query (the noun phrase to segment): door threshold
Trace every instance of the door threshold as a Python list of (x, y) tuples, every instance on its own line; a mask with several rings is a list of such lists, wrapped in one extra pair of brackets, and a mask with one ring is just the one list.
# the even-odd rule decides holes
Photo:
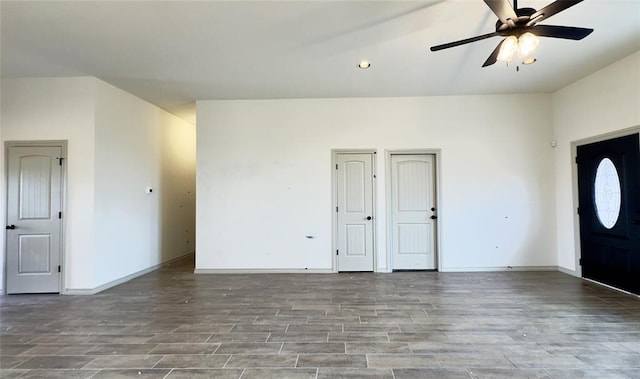
[(582, 279), (589, 282), (618, 292), (640, 298), (640, 294), (638, 294), (621, 289), (595, 280), (583, 277), (582, 278)]

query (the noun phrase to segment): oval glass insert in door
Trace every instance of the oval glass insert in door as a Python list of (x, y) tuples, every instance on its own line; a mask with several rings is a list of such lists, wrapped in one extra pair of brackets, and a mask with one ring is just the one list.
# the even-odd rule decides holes
[(598, 165), (596, 172), (594, 183), (594, 204), (598, 220), (606, 229), (612, 229), (615, 225), (619, 216), (621, 208), (621, 187), (618, 172), (613, 162), (608, 158), (603, 158)]

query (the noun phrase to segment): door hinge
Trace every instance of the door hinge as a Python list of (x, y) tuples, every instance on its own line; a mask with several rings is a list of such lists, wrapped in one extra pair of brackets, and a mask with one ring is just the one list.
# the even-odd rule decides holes
[(576, 164), (580, 162), (578, 162), (578, 158), (576, 155), (575, 160), (575, 162)]
[(336, 205), (336, 211), (338, 214), (338, 207)]
[(336, 170), (338, 170), (338, 164), (335, 165)]
[(58, 212), (58, 218), (61, 219), (62, 217), (62, 212)]
[(579, 265), (582, 266), (582, 258), (579, 258)]
[(62, 266), (58, 265), (58, 270), (59, 274), (61, 271), (61, 267)]
[(577, 214), (580, 215), (580, 209), (581, 208), (577, 207)]
[(339, 255), (339, 250), (336, 250), (336, 255)]

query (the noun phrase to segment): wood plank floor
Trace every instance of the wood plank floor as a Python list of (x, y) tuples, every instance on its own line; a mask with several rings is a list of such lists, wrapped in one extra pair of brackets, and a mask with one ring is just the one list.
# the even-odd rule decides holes
[(0, 296), (0, 377), (116, 378), (120, 377), (187, 378), (591, 378), (640, 378), (640, 300), (557, 272), (439, 273), (430, 272), (381, 274), (363, 273), (317, 274), (193, 275), (193, 260), (185, 260), (94, 296), (21, 295)]

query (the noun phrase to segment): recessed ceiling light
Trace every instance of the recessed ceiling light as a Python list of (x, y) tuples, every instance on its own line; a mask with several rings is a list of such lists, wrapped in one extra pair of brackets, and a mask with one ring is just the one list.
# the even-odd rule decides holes
[(535, 58), (529, 58), (523, 61), (524, 66), (525, 65), (529, 65), (534, 63), (538, 60)]
[(371, 63), (367, 61), (361, 61), (358, 65), (359, 68), (363, 69), (367, 69), (371, 67)]

